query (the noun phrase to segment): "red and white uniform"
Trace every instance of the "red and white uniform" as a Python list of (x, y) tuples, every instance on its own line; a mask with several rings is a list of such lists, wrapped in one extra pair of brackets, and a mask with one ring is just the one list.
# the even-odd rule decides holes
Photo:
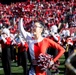
[(54, 34), (54, 36), (53, 34), (51, 38), (50, 36), (50, 38), (59, 44), (61, 44), (61, 39), (59, 34)]
[[(64, 52), (64, 49), (59, 45), (57, 44), (53, 41), (47, 38), (45, 38), (40, 42), (38, 42), (34, 40), (29, 41), (29, 49), (31, 57), (32, 60), (37, 59), (40, 53), (46, 53), (46, 51), (49, 46), (52, 47), (57, 48), (55, 49), (59, 50), (59, 54), (55, 57), (57, 58), (54, 58), (54, 62), (56, 62), (58, 59), (58, 57), (59, 59)], [(46, 75), (46, 73), (45, 72), (41, 73), (40, 72), (39, 68), (40, 67), (36, 66), (36, 75)]]
[(0, 41), (2, 48), (5, 48), (5, 46), (10, 45), (11, 45), (11, 41), (12, 41), (10, 37), (6, 37), (5, 39), (4, 37), (5, 41), (1, 38)]
[(28, 45), (26, 41), (19, 35), (19, 38), (20, 42), (18, 43), (17, 44), (20, 49), (20, 52), (24, 52), (26, 50), (27, 52), (28, 48)]
[(28, 48), (28, 45), (25, 41), (25, 44), (23, 46), (22, 43), (18, 44), (19, 49), (20, 47), (20, 52), (22, 52), (26, 50), (27, 52)]
[(2, 46), (3, 49), (5, 47), (3, 46), (11, 45), (12, 39), (10, 37), (10, 33), (8, 29), (6, 28), (5, 27), (2, 31), (1, 38), (0, 37), (0, 42)]
[[(39, 54), (41, 53), (45, 54), (47, 49), (49, 46), (52, 47), (56, 48), (59, 52), (57, 56), (55, 57), (53, 61), (56, 62), (62, 55), (65, 51), (64, 48), (63, 48), (58, 44), (56, 43), (52, 40), (47, 38), (43, 38), (43, 40), (39, 41), (32, 39), (32, 37), (30, 33), (25, 31), (23, 28), (23, 24), (22, 19), (18, 22), (20, 22), (19, 25), (19, 29), (25, 39), (28, 43), (30, 55), (31, 57), (31, 61), (35, 60), (33, 59), (38, 59)], [(34, 68), (36, 69), (30, 72), (29, 70), (29, 74), (30, 75), (30, 74), (33, 75), (47, 75), (46, 71), (42, 72), (41, 71), (39, 67), (37, 66)], [(33, 64), (33, 63), (32, 62), (32, 64)], [(31, 73), (32, 73), (33, 74), (31, 74)]]

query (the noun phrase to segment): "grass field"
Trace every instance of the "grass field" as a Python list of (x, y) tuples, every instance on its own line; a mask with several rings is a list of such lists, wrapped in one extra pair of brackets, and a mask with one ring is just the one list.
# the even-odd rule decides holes
[[(11, 62), (11, 67), (12, 75), (23, 75), (22, 72), (23, 74), (23, 70), (21, 66), (17, 66), (17, 63)], [(64, 63), (65, 60), (63, 55), (60, 59), (60, 64), (59, 68), (60, 72), (59, 75), (64, 75), (64, 68), (65, 68), (63, 63)], [(0, 61), (0, 75), (4, 75), (4, 72), (2, 66), (1, 59)]]

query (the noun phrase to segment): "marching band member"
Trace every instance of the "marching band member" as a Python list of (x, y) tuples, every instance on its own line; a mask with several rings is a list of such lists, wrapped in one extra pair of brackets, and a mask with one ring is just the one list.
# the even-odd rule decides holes
[(20, 52), (21, 64), (23, 68), (23, 74), (26, 75), (27, 75), (27, 56), (28, 44), (27, 43), (22, 36), (23, 35), (19, 35), (20, 43), (19, 45), (18, 43), (18, 48)]
[(2, 65), (4, 70), (4, 74), (7, 75), (11, 75), (11, 59), (10, 50), (10, 46), (12, 41), (10, 37), (10, 32), (8, 28), (4, 28), (3, 30), (2, 28), (1, 36), (1, 40), (0, 41), (2, 48)]
[(61, 39), (59, 34), (58, 33), (58, 29), (56, 25), (53, 25), (51, 28), (51, 33), (50, 31), (51, 38), (59, 44), (61, 44)]

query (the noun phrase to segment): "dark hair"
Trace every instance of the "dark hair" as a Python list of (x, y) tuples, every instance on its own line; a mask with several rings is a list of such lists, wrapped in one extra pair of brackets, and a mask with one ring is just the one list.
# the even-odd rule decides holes
[(40, 27), (45, 27), (45, 25), (43, 21), (39, 20), (37, 21), (35, 21), (35, 23), (37, 22), (42, 26)]

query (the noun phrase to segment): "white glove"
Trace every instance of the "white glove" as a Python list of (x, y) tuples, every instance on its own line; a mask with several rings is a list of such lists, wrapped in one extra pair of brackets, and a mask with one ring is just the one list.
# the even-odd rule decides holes
[(52, 32), (49, 33), (53, 36), (55, 34)]

